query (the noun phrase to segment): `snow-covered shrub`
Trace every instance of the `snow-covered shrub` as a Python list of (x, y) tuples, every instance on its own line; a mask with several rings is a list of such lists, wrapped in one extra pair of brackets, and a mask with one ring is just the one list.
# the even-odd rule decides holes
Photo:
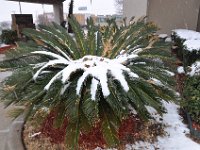
[(172, 38), (174, 42), (174, 46), (176, 46), (176, 52), (179, 59), (183, 61), (184, 67), (186, 67), (190, 65), (196, 61), (196, 60), (200, 58), (200, 33), (195, 31), (183, 29), (177, 29), (173, 31), (172, 32)]
[(6, 68), (12, 68), (14, 72), (11, 77), (4, 82), (2, 99), (6, 105), (15, 104), (26, 106), (24, 110), (16, 110), (15, 117), (24, 112), (27, 118), (33, 115), (41, 109), (48, 108), (48, 112), (53, 110), (57, 112), (57, 116), (54, 123), (62, 126), (63, 120), (67, 118), (68, 122), (66, 132), (66, 142), (69, 149), (76, 149), (78, 142), (80, 133), (88, 130), (97, 124), (100, 124), (103, 135), (106, 141), (109, 146), (115, 146), (119, 143), (118, 138), (118, 128), (122, 120), (129, 116), (133, 110), (144, 120), (149, 118), (150, 114), (147, 109), (147, 106), (153, 107), (161, 115), (164, 111), (162, 104), (163, 99), (167, 101), (174, 99), (174, 93), (171, 86), (173, 86), (173, 73), (169, 71), (169, 66), (171, 67), (174, 60), (169, 51), (170, 47), (169, 44), (159, 40), (158, 36), (154, 34), (158, 28), (153, 23), (147, 23), (142, 19), (137, 21), (133, 21), (127, 26), (118, 27), (114, 19), (108, 20), (108, 24), (103, 30), (99, 27), (95, 26), (92, 19), (87, 20), (87, 32), (84, 32), (78, 23), (74, 18), (69, 20), (74, 33), (72, 37), (65, 29), (56, 24), (49, 26), (40, 26), (39, 30), (30, 29), (26, 29), (23, 33), (33, 40), (27, 43), (20, 43), (18, 48), (7, 55), (8, 59), (0, 63), (0, 66)]

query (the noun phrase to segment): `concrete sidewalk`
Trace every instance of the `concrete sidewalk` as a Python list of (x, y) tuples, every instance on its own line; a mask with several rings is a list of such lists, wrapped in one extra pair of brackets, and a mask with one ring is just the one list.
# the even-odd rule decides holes
[[(14, 106), (11, 106), (5, 109), (2, 103), (0, 103), (0, 149), (3, 150), (24, 150), (21, 137), (21, 133), (23, 125), (23, 118), (19, 118), (14, 121), (10, 120), (12, 119), (8, 117), (7, 113), (9, 110), (14, 108)], [(0, 72), (0, 82), (2, 82), (7, 76), (11, 75), (11, 72)], [(0, 54), (0, 61), (4, 59), (4, 55)]]

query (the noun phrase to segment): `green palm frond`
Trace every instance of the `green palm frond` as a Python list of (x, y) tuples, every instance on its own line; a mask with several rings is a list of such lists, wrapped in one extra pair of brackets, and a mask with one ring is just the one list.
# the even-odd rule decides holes
[[(114, 19), (110, 19), (105, 27), (95, 26), (93, 19), (88, 19), (85, 31), (83, 30), (74, 17), (69, 20), (74, 33), (70, 34), (62, 27), (54, 23), (49, 26), (39, 26), (38, 30), (26, 29), (23, 33), (31, 40), (27, 43), (19, 43), (19, 47), (7, 54), (7, 60), (0, 62), (0, 68), (8, 68), (14, 70), (12, 76), (5, 80), (2, 84), (1, 94), (2, 100), (6, 105), (17, 104), (22, 106), (26, 106), (25, 114), (27, 118), (34, 115), (41, 109), (46, 108), (51, 111), (55, 110), (57, 114), (54, 125), (59, 128), (63, 123), (66, 118), (68, 122), (66, 137), (66, 143), (69, 149), (77, 148), (79, 139), (80, 131), (94, 127), (96, 123), (101, 124), (101, 129), (108, 146), (114, 147), (119, 143), (118, 136), (118, 129), (122, 120), (127, 117), (135, 110), (142, 119), (146, 120), (152, 116), (146, 107), (152, 107), (158, 111), (161, 115), (164, 111), (162, 104), (162, 100), (175, 100), (175, 95), (173, 89), (172, 67), (171, 66), (173, 59), (169, 50), (170, 45), (161, 41), (155, 33), (158, 27), (151, 23), (145, 23), (144, 19), (133, 21), (128, 25), (118, 26)], [(22, 111), (18, 111), (15, 115), (19, 115)]]

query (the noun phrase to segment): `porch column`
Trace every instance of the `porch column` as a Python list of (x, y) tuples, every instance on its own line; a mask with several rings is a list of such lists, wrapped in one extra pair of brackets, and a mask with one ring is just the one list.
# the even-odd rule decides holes
[(64, 21), (63, 12), (63, 3), (62, 2), (60, 3), (53, 4), (54, 17), (54, 21), (59, 24)]

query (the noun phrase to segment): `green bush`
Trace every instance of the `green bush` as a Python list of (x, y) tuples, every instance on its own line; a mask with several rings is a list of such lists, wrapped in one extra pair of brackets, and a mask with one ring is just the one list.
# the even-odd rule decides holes
[(1, 39), (2, 43), (9, 44), (14, 44), (17, 40), (17, 32), (12, 30), (2, 30)]
[(194, 77), (189, 77), (186, 81), (184, 90), (184, 94), (186, 98), (186, 99), (183, 104), (185, 108), (186, 108), (188, 112), (191, 116), (193, 121), (198, 122), (196, 123), (200, 123), (200, 76), (196, 76)]

